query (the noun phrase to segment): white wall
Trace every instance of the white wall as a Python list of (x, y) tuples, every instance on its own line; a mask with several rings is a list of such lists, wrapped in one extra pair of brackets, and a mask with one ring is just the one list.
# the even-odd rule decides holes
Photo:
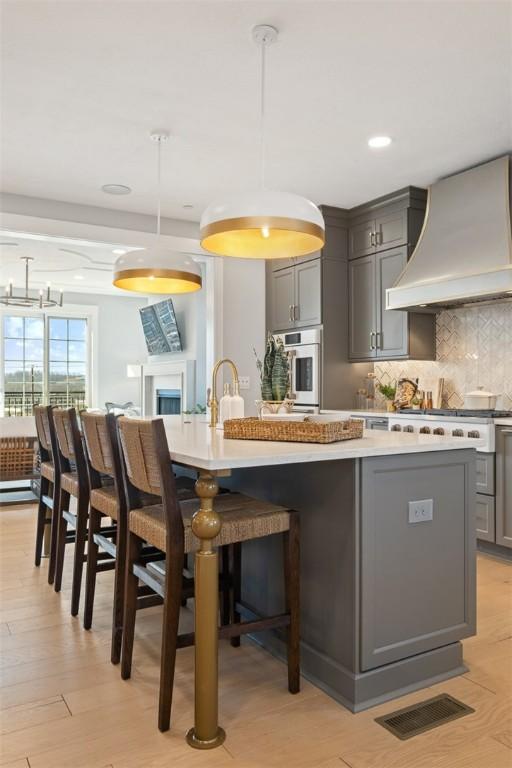
[[(258, 357), (262, 358), (264, 352), (265, 336), (265, 262), (247, 259), (225, 258), (223, 262), (223, 294), (222, 331), (223, 357), (231, 358), (237, 366), (240, 376), (250, 376), (250, 389), (240, 391), (244, 398), (246, 415), (256, 415), (255, 400), (260, 398), (260, 383), (253, 348), (257, 351)], [(230, 381), (229, 373), (226, 369), (225, 380)]]
[(94, 306), (98, 307), (98, 319), (97, 338), (92, 341), (97, 345), (98, 387), (98, 397), (94, 407), (103, 407), (106, 401), (124, 402), (131, 401), (140, 406), (140, 387), (138, 379), (127, 378), (126, 371), (127, 365), (131, 363), (144, 362), (148, 357), (138, 309), (147, 305), (147, 299), (139, 297), (126, 297), (67, 292), (65, 299), (69, 304)]

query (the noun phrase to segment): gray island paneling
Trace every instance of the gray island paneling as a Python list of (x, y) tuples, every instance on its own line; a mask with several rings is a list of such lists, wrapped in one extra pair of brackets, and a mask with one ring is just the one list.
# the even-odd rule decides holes
[[(301, 605), (302, 671), (305, 676), (354, 711), (466, 671), (463, 661), (461, 640), (475, 633), (475, 450), (465, 449), (235, 469), (229, 486), (295, 508), (301, 512)], [(260, 614), (279, 612), (283, 604), (280, 536), (246, 543), (243, 548), (243, 601)], [(408, 501), (433, 499), (433, 520), (409, 523)], [(284, 657), (283, 637), (274, 631), (254, 638), (274, 653)]]

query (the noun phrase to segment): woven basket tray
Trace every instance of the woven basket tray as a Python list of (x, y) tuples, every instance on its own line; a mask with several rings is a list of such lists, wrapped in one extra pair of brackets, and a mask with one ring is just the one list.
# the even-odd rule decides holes
[(318, 422), (313, 422), (306, 419), (302, 421), (267, 421), (252, 417), (224, 421), (224, 437), (228, 439), (263, 440), (281, 442), (329, 443), (351, 439), (361, 438), (363, 434), (363, 420), (357, 420)]

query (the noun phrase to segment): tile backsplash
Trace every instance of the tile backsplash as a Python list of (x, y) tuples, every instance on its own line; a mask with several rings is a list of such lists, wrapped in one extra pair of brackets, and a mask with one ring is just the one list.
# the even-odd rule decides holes
[[(419, 389), (436, 391), (438, 378), (445, 377), (443, 407), (463, 407), (464, 394), (482, 386), (498, 395), (497, 408), (512, 411), (512, 303), (497, 303), (487, 305), (441, 311), (436, 317), (436, 361), (377, 362), (374, 367), (377, 381), (381, 383), (393, 383), (401, 377), (419, 378)], [(377, 392), (376, 404), (380, 408), (385, 401)]]

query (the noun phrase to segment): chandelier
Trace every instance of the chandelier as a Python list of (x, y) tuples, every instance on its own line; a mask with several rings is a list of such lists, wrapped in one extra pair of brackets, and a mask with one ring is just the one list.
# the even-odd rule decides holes
[(34, 296), (29, 295), (29, 263), (34, 260), (33, 257), (27, 256), (20, 257), (25, 263), (25, 290), (24, 294), (17, 294), (13, 292), (13, 281), (11, 279), (5, 289), (5, 295), (0, 298), (0, 304), (16, 307), (43, 308), (63, 306), (63, 292), (61, 288), (58, 299), (52, 298), (50, 285), (48, 283), (46, 292), (40, 289), (38, 295)]

